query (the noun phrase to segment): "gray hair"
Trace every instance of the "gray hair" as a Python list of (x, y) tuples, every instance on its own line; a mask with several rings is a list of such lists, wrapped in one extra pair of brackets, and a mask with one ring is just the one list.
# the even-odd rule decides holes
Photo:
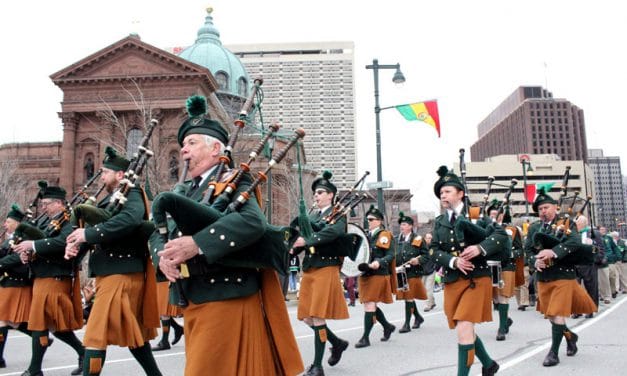
[(214, 137), (209, 135), (202, 135), (203, 137), (203, 139), (208, 146), (212, 146), (214, 143), (218, 143), (220, 147), (220, 153), (224, 153), (225, 147), (225, 146), (221, 141)]

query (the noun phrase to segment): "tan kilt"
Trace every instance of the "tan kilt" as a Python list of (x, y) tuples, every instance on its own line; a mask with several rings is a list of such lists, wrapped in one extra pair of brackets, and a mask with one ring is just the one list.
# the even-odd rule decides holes
[(112, 344), (124, 347), (136, 348), (142, 346), (148, 341), (157, 336), (157, 329), (144, 327), (142, 311), (144, 287), (144, 272), (126, 274), (118, 274), (96, 277), (96, 293), (91, 313), (85, 331), (83, 342), (85, 347), (89, 347), (104, 350), (107, 346)]
[(487, 276), (473, 279), (475, 284), (475, 288), (470, 288), (470, 280), (461, 278), (454, 282), (446, 283), (444, 289), (444, 311), (447, 317), (450, 330), (454, 329), (457, 321), (468, 321), (474, 323), (478, 323), (492, 321), (492, 286), (491, 278)]
[(589, 314), (597, 311), (596, 305), (587, 293), (575, 279), (570, 280), (560, 280), (548, 282), (544, 282), (538, 281), (538, 301), (536, 310), (544, 314), (545, 317), (552, 316), (558, 316), (567, 317), (573, 314)]
[(349, 317), (348, 310), (341, 283), (340, 276), (340, 266), (329, 266), (320, 268), (313, 268), (304, 272), (301, 281), (297, 317), (300, 320), (310, 317), (314, 317), (326, 319), (346, 319)]
[(425, 287), (420, 276), (408, 278), (408, 283), (409, 291), (396, 290), (396, 300), (412, 300), (416, 299), (421, 300), (427, 300), (427, 292)]
[(493, 294), (495, 297), (499, 295), (506, 298), (511, 298), (515, 294), (516, 275), (515, 271), (501, 271), (501, 279), (503, 280), (504, 284), (503, 288), (493, 287)]
[(390, 275), (374, 275), (372, 276), (360, 276), (358, 280), (359, 298), (361, 303), (370, 302), (380, 302), (388, 304), (392, 303), (393, 299), (391, 291), (390, 279)]
[(0, 288), (0, 321), (9, 321), (13, 323), (18, 323), (27, 322), (29, 318), (32, 295), (32, 286), (25, 286), (23, 287), (4, 287)]
[(32, 289), (32, 298), (30, 306), (31, 307), (28, 320), (28, 330), (44, 331), (43, 330), (61, 331), (76, 330), (82, 328), (83, 324), (83, 317), (76, 317), (71, 294), (73, 288), (71, 278), (65, 278), (61, 279), (53, 278), (35, 278)]
[(158, 311), (160, 316), (178, 317), (182, 315), (182, 311), (181, 307), (174, 305), (169, 303), (169, 288), (170, 282), (166, 281), (164, 282), (157, 282), (157, 297)]

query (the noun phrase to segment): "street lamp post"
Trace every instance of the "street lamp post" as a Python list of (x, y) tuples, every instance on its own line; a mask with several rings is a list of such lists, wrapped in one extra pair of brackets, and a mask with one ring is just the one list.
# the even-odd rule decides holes
[(529, 214), (529, 205), (527, 197), (527, 172), (532, 172), (533, 168), (531, 167), (531, 163), (526, 159), (521, 159), (520, 161), (522, 166), (523, 176), (523, 193), (525, 205), (525, 214), (528, 218)]
[(378, 209), (385, 214), (385, 207), (383, 194), (382, 181), (381, 145), (380, 126), (380, 113), (381, 109), (379, 103), (379, 69), (395, 69), (396, 71), (392, 80), (396, 84), (400, 84), (405, 82), (405, 78), (403, 74), (400, 70), (400, 64), (388, 65), (379, 64), (377, 59), (373, 59), (373, 63), (370, 65), (366, 65), (366, 69), (372, 69), (374, 76), (374, 85), (375, 107), (374, 109), (376, 122), (376, 145), (377, 167), (377, 182), (379, 185), (377, 189), (377, 203)]

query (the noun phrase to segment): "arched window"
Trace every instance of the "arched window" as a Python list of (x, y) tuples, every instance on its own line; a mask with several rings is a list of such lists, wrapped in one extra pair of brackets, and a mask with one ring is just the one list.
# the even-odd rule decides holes
[(175, 151), (170, 152), (170, 153), (168, 165), (169, 169), (169, 179), (171, 182), (175, 182), (178, 180), (179, 176), (179, 161), (178, 157), (179, 153)]
[(229, 89), (228, 84), (228, 76), (226, 72), (222, 71), (218, 71), (215, 75), (216, 80), (218, 84), (218, 89), (221, 91), (226, 91)]
[(248, 85), (247, 81), (244, 77), (240, 77), (238, 80), (238, 86), (237, 91), (238, 95), (242, 96), (243, 97), (247, 97), (248, 95)]
[(95, 168), (94, 160), (94, 156), (93, 153), (87, 153), (84, 158), (83, 171), (84, 169), (84, 180), (87, 181), (93, 177)]
[(127, 143), (126, 150), (127, 158), (130, 160), (137, 151), (143, 136), (143, 131), (139, 129), (135, 128), (129, 131), (127, 135)]

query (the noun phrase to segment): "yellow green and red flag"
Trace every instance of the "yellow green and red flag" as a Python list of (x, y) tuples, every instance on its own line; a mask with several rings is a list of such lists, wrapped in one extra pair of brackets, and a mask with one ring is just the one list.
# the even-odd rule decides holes
[(431, 126), (437, 131), (438, 137), (440, 137), (440, 126), (438, 109), (436, 100), (430, 100), (432, 101), (427, 101), (395, 106), (395, 107), (407, 121), (421, 121)]

